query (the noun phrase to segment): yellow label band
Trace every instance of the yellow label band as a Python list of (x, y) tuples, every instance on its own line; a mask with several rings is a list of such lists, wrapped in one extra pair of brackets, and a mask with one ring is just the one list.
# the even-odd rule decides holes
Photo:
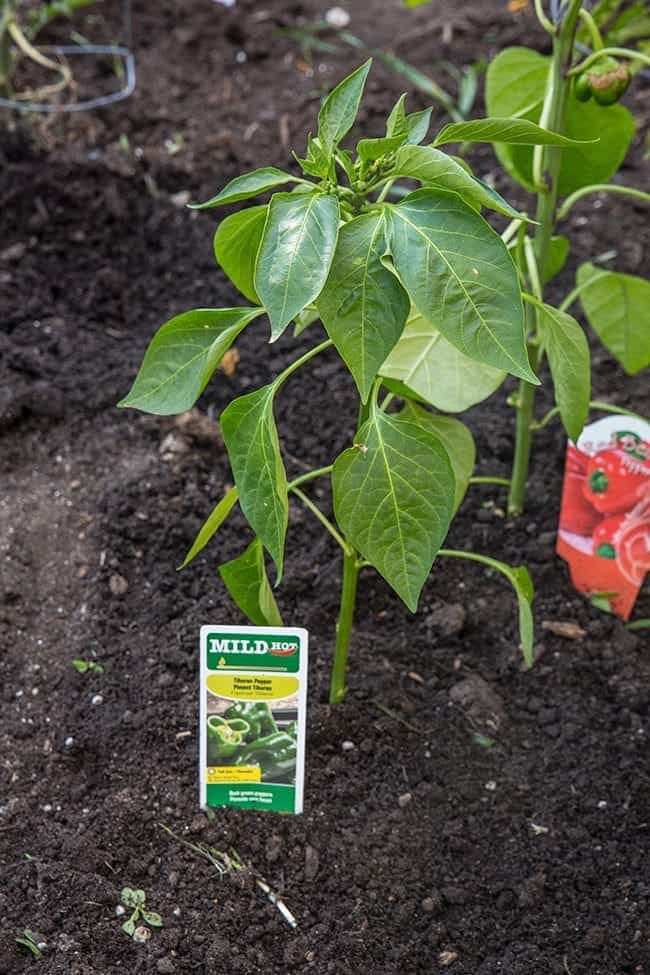
[(284, 675), (263, 675), (247, 673), (238, 674), (234, 673), (210, 674), (206, 681), (208, 690), (221, 697), (234, 700), (275, 700), (289, 697), (298, 692), (299, 682), (297, 677)]
[(206, 782), (212, 783), (261, 782), (261, 769), (259, 765), (243, 765), (239, 766), (219, 766), (206, 768)]

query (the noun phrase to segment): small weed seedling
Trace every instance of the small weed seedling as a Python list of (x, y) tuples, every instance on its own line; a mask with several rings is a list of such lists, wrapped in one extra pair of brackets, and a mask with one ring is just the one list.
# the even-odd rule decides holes
[(123, 906), (132, 911), (131, 915), (122, 925), (122, 930), (130, 937), (134, 936), (138, 922), (142, 921), (153, 928), (159, 928), (163, 926), (163, 922), (161, 917), (158, 913), (146, 910), (146, 897), (145, 892), (141, 889), (133, 889), (128, 887), (124, 887), (121, 892), (120, 899)]
[(75, 670), (82, 674), (90, 673), (99, 675), (104, 673), (104, 666), (95, 661), (88, 661), (80, 658), (76, 658), (71, 661), (71, 663)]
[(24, 929), (19, 936), (15, 940), (16, 944), (30, 952), (34, 958), (39, 960), (43, 958), (43, 952), (42, 948), (43, 944), (36, 933), (29, 929)]
[[(472, 478), (476, 448), (467, 426), (444, 413), (461, 411), (491, 395), (509, 372), (532, 389), (539, 383), (528, 357), (520, 273), (504, 240), (480, 214), (483, 207), (513, 219), (533, 268), (532, 249), (523, 242), (527, 218), (441, 147), (454, 142), (490, 141), (511, 146), (574, 148), (579, 142), (525, 118), (499, 118), (448, 124), (425, 146), (432, 109), (407, 114), (403, 95), (387, 117), (384, 135), (358, 140), (355, 153), (340, 144), (353, 126), (370, 66), (370, 60), (347, 77), (326, 98), (319, 113), (317, 136), (308, 136), (306, 156), (297, 159), (302, 177), (269, 166), (238, 177), (198, 209), (220, 207), (271, 192), (270, 202), (242, 209), (220, 221), (213, 244), (217, 261), (249, 303), (246, 307), (192, 310), (167, 321), (152, 340), (129, 395), (119, 405), (165, 415), (189, 410), (204, 390), (227, 349), (247, 326), (266, 313), (274, 343), (293, 321), (295, 338), (320, 319), (327, 336), (299, 355), (268, 385), (233, 400), (219, 418), (235, 484), (212, 511), (183, 562), (186, 566), (209, 541), (238, 502), (252, 530), (254, 539), (239, 557), (220, 566), (222, 579), (237, 604), (254, 624), (282, 625), (265, 567), (265, 550), (276, 565), (276, 587), (282, 578), (290, 496), (305, 505), (337, 543), (343, 554), (342, 586), (330, 696), (333, 703), (342, 699), (359, 572), (375, 568), (413, 613), (436, 556), (474, 560), (505, 575), (518, 596), (521, 642), (527, 664), (532, 663), (532, 583), (525, 568), (512, 568), (482, 553), (442, 548), (450, 523), (470, 484), (498, 478)], [(287, 480), (274, 412), (291, 377), (315, 357), (336, 350), (359, 390), (359, 410), (352, 442), (332, 463)], [(569, 361), (577, 325), (549, 309), (536, 294), (523, 296), (545, 322), (545, 335), (562, 362)], [(303, 490), (315, 478), (331, 479), (334, 519), (329, 518)], [(400, 178), (421, 184), (397, 203), (387, 202), (388, 189)]]

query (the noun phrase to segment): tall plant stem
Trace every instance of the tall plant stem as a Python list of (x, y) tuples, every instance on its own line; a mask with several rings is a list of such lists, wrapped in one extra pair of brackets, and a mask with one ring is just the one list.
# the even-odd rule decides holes
[(7, 97), (10, 93), (11, 61), (11, 41), (9, 33), (9, 25), (12, 15), (12, 0), (0, 0), (0, 95)]
[(339, 703), (343, 698), (345, 693), (345, 679), (349, 647), (356, 601), (357, 584), (360, 566), (356, 552), (345, 552), (343, 559), (343, 572), (339, 615), (336, 627), (336, 639), (330, 689), (329, 700), (331, 704)]
[[(566, 113), (569, 88), (567, 73), (570, 68), (576, 28), (583, 0), (572, 0), (553, 42), (553, 52), (546, 99), (542, 115), (542, 124), (553, 131), (564, 135), (566, 124)], [(541, 151), (541, 174), (543, 182), (538, 191), (536, 214), (537, 225), (534, 241), (536, 264), (542, 282), (549, 255), (550, 244), (555, 222), (558, 191), (558, 180), (563, 150), (556, 147), (535, 147)], [(511, 516), (519, 516), (524, 509), (531, 448), (531, 426), (534, 416), (535, 386), (521, 380), (516, 398), (517, 416), (512, 480), (508, 503), (508, 511)], [(527, 308), (526, 319), (529, 329), (528, 350), (531, 367), (535, 372), (539, 368), (541, 356), (536, 334), (536, 311)]]

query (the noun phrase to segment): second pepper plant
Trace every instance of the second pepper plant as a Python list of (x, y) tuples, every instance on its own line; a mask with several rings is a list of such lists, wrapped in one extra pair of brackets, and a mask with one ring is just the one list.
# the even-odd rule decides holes
[[(472, 559), (503, 573), (517, 591), (522, 649), (529, 664), (532, 658), (532, 586), (526, 570), (505, 565), (484, 554), (442, 548), (450, 523), (472, 480), (476, 449), (467, 426), (444, 414), (463, 410), (491, 394), (508, 372), (532, 387), (538, 382), (527, 352), (520, 277), (506, 243), (481, 214), (484, 208), (525, 224), (525, 217), (440, 146), (459, 139), (455, 125), (441, 131), (434, 142), (424, 146), (432, 110), (407, 114), (403, 95), (390, 112), (383, 136), (360, 139), (354, 152), (340, 146), (355, 120), (370, 65), (368, 61), (331, 91), (320, 110), (316, 137), (309, 136), (299, 176), (269, 166), (238, 177), (199, 208), (218, 207), (271, 193), (269, 202), (241, 209), (219, 223), (213, 245), (217, 261), (249, 304), (245, 306), (187, 311), (164, 324), (152, 340), (130, 393), (120, 405), (158, 414), (183, 413), (197, 401), (230, 345), (252, 323), (264, 342), (263, 315), (270, 321), (270, 341), (276, 341), (293, 322), (295, 336), (322, 323), (326, 336), (288, 364), (270, 384), (233, 400), (219, 417), (235, 485), (214, 507), (186, 558), (185, 565), (205, 546), (238, 503), (254, 535), (244, 553), (220, 567), (221, 577), (238, 606), (256, 624), (281, 625), (281, 618), (266, 571), (266, 555), (275, 563), (275, 587), (282, 578), (290, 496), (306, 506), (341, 547), (343, 564), (341, 596), (330, 695), (332, 703), (342, 699), (359, 572), (365, 568), (377, 570), (413, 613), (436, 557)], [(328, 465), (288, 481), (274, 416), (293, 373), (333, 347), (353, 377), (359, 396), (358, 421), (349, 446)], [(576, 143), (526, 119), (499, 118), (472, 123), (480, 139), (515, 145), (570, 146)], [(331, 478), (334, 517), (321, 510), (307, 494), (310, 480)], [(404, 178), (420, 185), (397, 202), (388, 202), (393, 181)]]

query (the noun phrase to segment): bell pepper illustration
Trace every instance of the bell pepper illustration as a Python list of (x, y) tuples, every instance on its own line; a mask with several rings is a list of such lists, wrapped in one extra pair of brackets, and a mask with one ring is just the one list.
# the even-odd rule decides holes
[(639, 502), (650, 495), (650, 476), (649, 445), (632, 433), (623, 432), (616, 435), (614, 445), (599, 452), (588, 462), (583, 492), (584, 497), (599, 513), (607, 515), (628, 512)]
[(600, 515), (585, 497), (583, 491), (586, 481), (589, 458), (570, 442), (567, 449), (565, 476), (562, 499), (560, 521), (560, 530), (583, 536), (589, 536), (601, 519)]

